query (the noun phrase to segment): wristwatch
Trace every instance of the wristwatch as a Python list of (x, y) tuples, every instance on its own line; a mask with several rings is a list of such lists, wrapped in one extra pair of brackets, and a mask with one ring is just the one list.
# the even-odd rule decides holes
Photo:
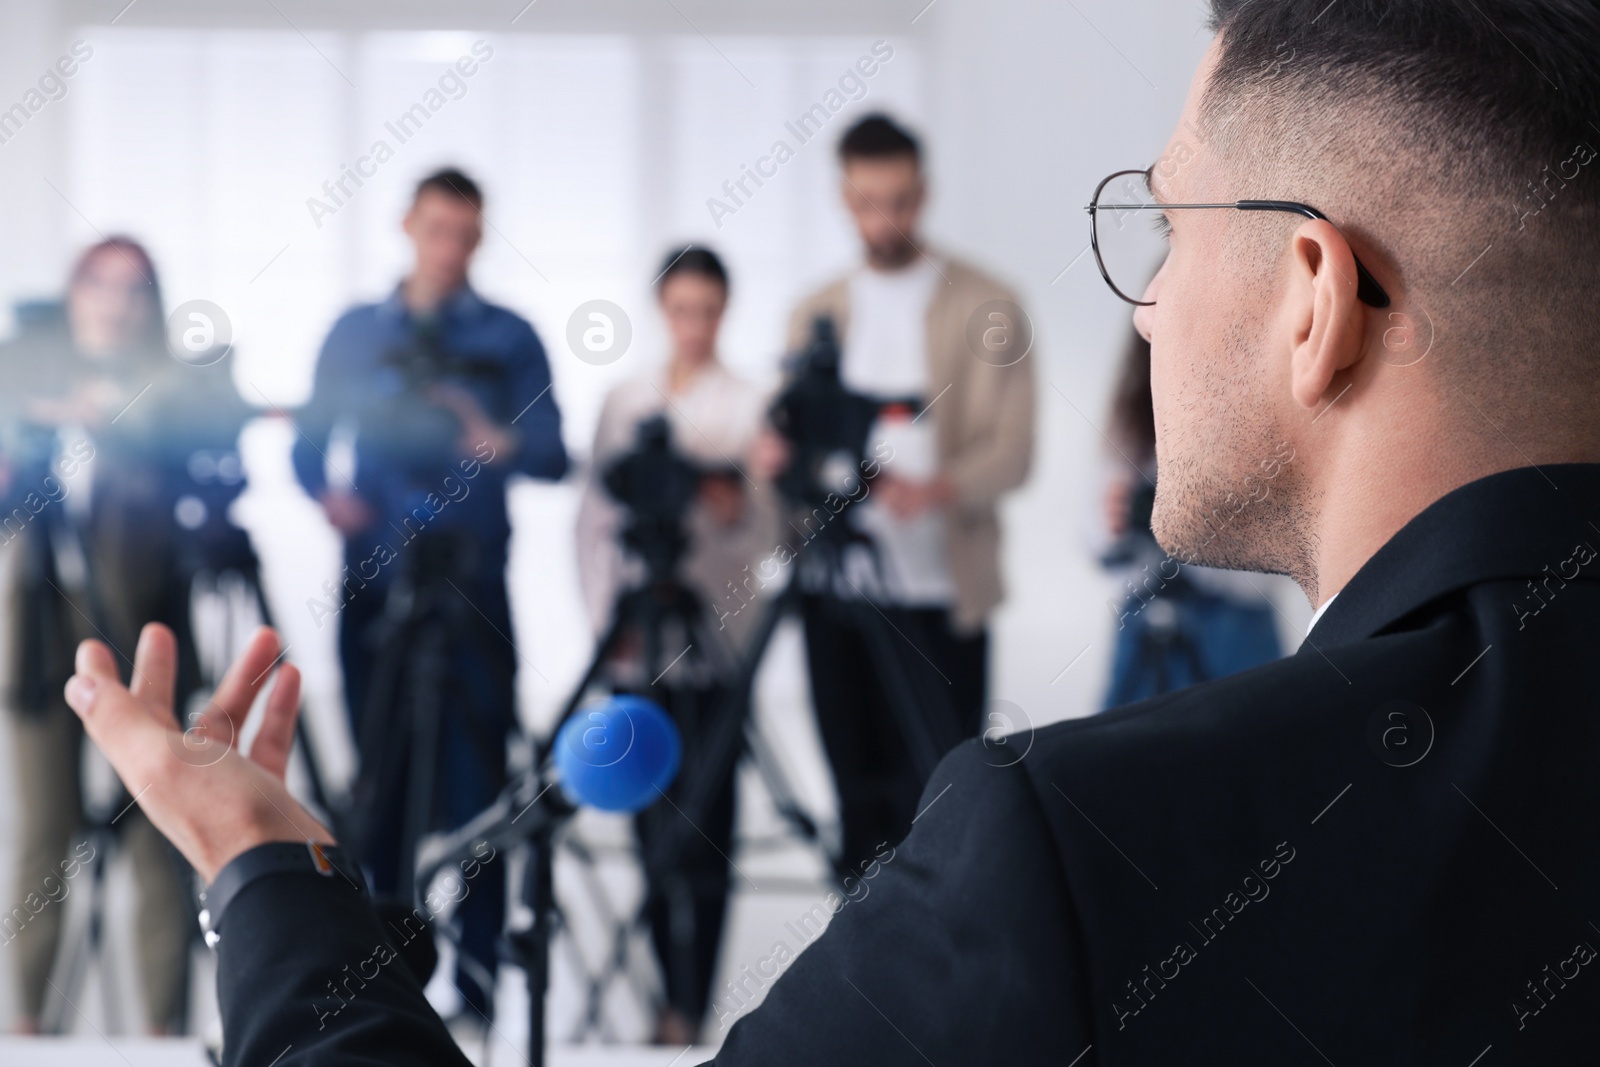
[(345, 882), (358, 893), (365, 893), (364, 879), (359, 869), (338, 846), (307, 841), (303, 842), (273, 842), (257, 846), (232, 859), (200, 895), (201, 908), (199, 921), (207, 945), (214, 949), (220, 940), (220, 927), (226, 908), (243, 888), (262, 877), (283, 873), (308, 873)]

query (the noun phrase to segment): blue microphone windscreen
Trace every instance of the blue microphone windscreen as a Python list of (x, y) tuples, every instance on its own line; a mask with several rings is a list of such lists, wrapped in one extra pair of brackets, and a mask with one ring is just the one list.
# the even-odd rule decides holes
[(638, 812), (652, 804), (674, 779), (681, 759), (681, 743), (675, 723), (660, 706), (642, 697), (621, 694), (580, 708), (560, 729), (552, 755), (566, 796), (575, 804), (616, 812)]

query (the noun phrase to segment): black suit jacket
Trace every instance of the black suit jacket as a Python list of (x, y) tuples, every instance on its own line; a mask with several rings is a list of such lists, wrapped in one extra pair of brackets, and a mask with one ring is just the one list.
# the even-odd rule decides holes
[[(848, 892), (824, 935), (799, 914), (765, 955), (735, 966), (715, 1010), (729, 1030), (716, 1064), (1271, 1064), (1556, 1064), (1593, 1062), (1600, 1043), (1600, 681), (1595, 671), (1600, 612), (1600, 465), (1570, 465), (1503, 472), (1447, 494), (1402, 529), (1350, 580), (1294, 657), (1116, 711), (953, 751), (928, 784), (913, 833)], [(224, 1018), (231, 1044), (242, 1012), (281, 1013), (270, 988), (242, 989), (225, 937), (221, 956)], [(296, 955), (294, 973), (331, 966), (358, 946), (325, 934)], [(426, 1043), (428, 1020), (398, 1020), (413, 1056), (385, 1062), (456, 1062)], [(256, 895), (243, 926), (293, 907)], [(299, 1030), (285, 1009), (271, 1057)]]

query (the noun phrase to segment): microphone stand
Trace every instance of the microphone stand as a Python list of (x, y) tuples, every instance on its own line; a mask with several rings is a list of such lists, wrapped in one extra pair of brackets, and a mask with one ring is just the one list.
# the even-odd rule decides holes
[(529, 1066), (545, 1066), (546, 1024), (546, 996), (549, 984), (552, 927), (556, 914), (553, 886), (554, 837), (578, 811), (539, 767), (522, 774), (504, 790), (495, 803), (455, 831), (430, 843), (418, 851), (416, 887), (423, 890), (438, 872), (466, 858), (479, 858), (475, 850), (486, 843), (497, 849), (523, 844), (530, 852), (522, 881), (521, 901), (533, 912), (531, 926), (505, 936), (510, 949), (510, 962), (524, 971), (529, 989)]

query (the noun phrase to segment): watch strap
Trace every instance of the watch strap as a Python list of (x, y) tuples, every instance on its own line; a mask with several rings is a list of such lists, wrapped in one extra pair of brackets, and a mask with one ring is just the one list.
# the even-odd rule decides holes
[(365, 892), (362, 874), (338, 846), (310, 841), (296, 842), (271, 842), (254, 847), (231, 860), (200, 895), (202, 907), (199, 918), (207, 945), (214, 948), (220, 939), (222, 921), (228, 905), (246, 886), (263, 877), (285, 873), (306, 873), (343, 882), (359, 893)]

